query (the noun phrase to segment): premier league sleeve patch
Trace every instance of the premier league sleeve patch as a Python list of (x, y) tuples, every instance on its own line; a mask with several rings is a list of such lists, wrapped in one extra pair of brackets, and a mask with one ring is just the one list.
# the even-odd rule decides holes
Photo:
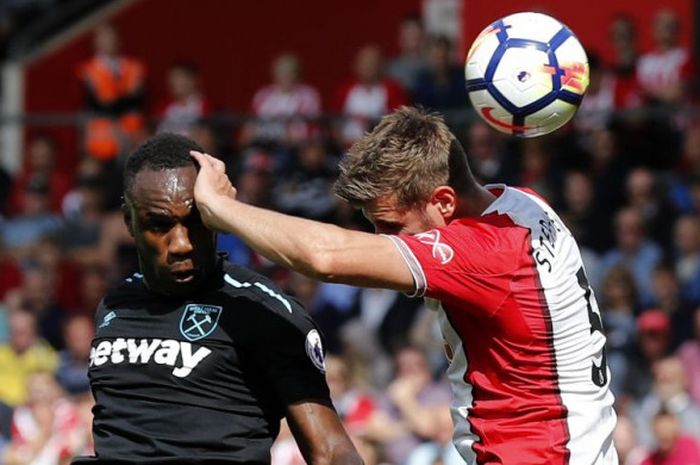
[(216, 329), (222, 311), (222, 307), (218, 306), (199, 304), (189, 304), (184, 308), (180, 323), (180, 331), (183, 336), (190, 341), (196, 341), (204, 338), (210, 335)]
[(320, 333), (315, 329), (313, 329), (307, 334), (305, 343), (306, 353), (316, 368), (323, 373), (326, 372), (324, 355)]

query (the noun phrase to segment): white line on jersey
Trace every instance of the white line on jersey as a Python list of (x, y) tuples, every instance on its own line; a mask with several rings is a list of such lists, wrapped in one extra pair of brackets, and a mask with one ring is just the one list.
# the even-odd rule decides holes
[(288, 300), (265, 285), (257, 281), (253, 283), (247, 282), (241, 282), (234, 279), (229, 274), (225, 274), (224, 279), (226, 282), (236, 288), (248, 288), (252, 286), (256, 287), (266, 294), (276, 299), (282, 303), (289, 313), (292, 313), (292, 309), (291, 305)]

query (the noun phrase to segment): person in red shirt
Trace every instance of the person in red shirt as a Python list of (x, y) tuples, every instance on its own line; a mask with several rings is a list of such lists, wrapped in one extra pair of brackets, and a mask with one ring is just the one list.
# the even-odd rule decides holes
[(677, 417), (665, 409), (661, 409), (655, 416), (653, 422), (653, 427), (656, 438), (657, 444), (656, 450), (652, 451), (641, 463), (641, 465), (700, 465), (700, 448), (696, 439), (689, 436), (682, 435)]
[(533, 190), (502, 185), (481, 186), (472, 175), (464, 149), (439, 116), (414, 108), (402, 108), (382, 119), (377, 126), (354, 144), (340, 163), (340, 175), (335, 187), (336, 195), (362, 210), (375, 227), (376, 235), (297, 218), (248, 205), (235, 199), (236, 192), (226, 176), (224, 163), (206, 154), (191, 152), (201, 166), (193, 193), (203, 220), (209, 228), (234, 234), (270, 260), (321, 280), (361, 286), (393, 289), (426, 298), (427, 305), (437, 313), (450, 363), (446, 373), (453, 391), (454, 445), (468, 464), (569, 465), (617, 465), (617, 457), (611, 438), (616, 421), (601, 316), (575, 240), (558, 215)]
[(71, 187), (70, 179), (66, 174), (57, 169), (56, 162), (56, 143), (52, 138), (46, 135), (41, 135), (30, 140), (28, 149), (25, 168), (15, 179), (12, 184), (8, 209), (10, 215), (21, 214), (24, 191), (32, 178), (40, 177), (47, 180), (49, 191), (51, 212), (60, 213), (63, 199)]
[(355, 76), (340, 87), (336, 109), (346, 117), (341, 129), (341, 137), (343, 142), (349, 145), (357, 140), (384, 115), (397, 108), (408, 103), (408, 99), (402, 87), (395, 80), (384, 77), (383, 68), (384, 57), (380, 48), (373, 45), (367, 45), (359, 50), (356, 55), (354, 65)]
[(253, 113), (259, 120), (246, 126), (241, 136), (241, 142), (262, 141), (295, 144), (305, 140), (318, 133), (318, 128), (314, 121), (320, 116), (321, 108), (321, 100), (320, 95), (316, 88), (303, 82), (302, 68), (301, 63), (295, 55), (289, 54), (284, 54), (275, 59), (271, 67), (272, 83), (257, 90), (253, 97), (251, 108)]
[(210, 102), (202, 93), (200, 87), (199, 71), (196, 66), (185, 63), (173, 65), (168, 72), (168, 85), (171, 99), (163, 105), (158, 114), (160, 121), (157, 132), (170, 132), (191, 137), (197, 122), (210, 114), (212, 110)]
[(653, 30), (656, 45), (653, 50), (641, 56), (637, 63), (637, 79), (646, 95), (650, 101), (668, 104), (680, 104), (688, 94), (688, 87), (695, 75), (695, 69), (690, 50), (678, 44), (680, 23), (676, 13), (672, 9), (665, 8), (658, 11), (654, 19)]
[(574, 123), (576, 130), (580, 133), (588, 133), (597, 129), (605, 128), (611, 122), (614, 112), (634, 109), (642, 106), (643, 102), (642, 94), (635, 79), (628, 79), (623, 75), (607, 70), (596, 53), (588, 53), (590, 76), (590, 83), (586, 93), (586, 97), (582, 102), (575, 116)]

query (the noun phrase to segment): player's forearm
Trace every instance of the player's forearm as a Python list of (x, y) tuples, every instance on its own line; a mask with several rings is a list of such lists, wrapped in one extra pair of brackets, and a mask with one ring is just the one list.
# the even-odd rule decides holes
[(326, 280), (332, 280), (335, 272), (332, 262), (334, 256), (342, 250), (346, 235), (352, 233), (336, 226), (287, 215), (256, 207), (228, 198), (223, 198), (214, 205), (199, 206), (205, 221), (217, 230), (233, 234), (242, 239), (247, 245), (273, 262), (311, 276)]

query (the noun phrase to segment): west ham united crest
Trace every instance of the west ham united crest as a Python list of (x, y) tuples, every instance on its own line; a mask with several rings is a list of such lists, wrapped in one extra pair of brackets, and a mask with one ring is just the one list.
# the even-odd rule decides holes
[(180, 331), (182, 335), (190, 341), (196, 341), (204, 338), (208, 336), (215, 330), (222, 312), (222, 307), (218, 306), (198, 304), (188, 304), (185, 308), (182, 315), (180, 323)]

